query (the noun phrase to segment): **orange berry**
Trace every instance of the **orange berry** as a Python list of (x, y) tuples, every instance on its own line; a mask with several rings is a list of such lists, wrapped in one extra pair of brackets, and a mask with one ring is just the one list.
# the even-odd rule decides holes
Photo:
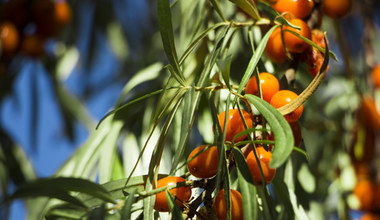
[(36, 0), (32, 6), (32, 14), (35, 22), (37, 26), (37, 31), (41, 36), (46, 37), (52, 37), (58, 34), (63, 27), (70, 21), (71, 17), (71, 10), (69, 6), (66, 1), (62, 1), (54, 2), (51, 0)]
[(359, 181), (355, 186), (353, 191), (354, 195), (358, 198), (360, 205), (360, 210), (367, 211), (371, 211), (374, 209), (375, 203), (375, 187), (371, 180), (365, 179), (363, 180), (359, 180)]
[(271, 59), (271, 61), (278, 64), (281, 63), (285, 62), (287, 58), (286, 56), (286, 52), (285, 52), (281, 36), (281, 29), (282, 28), (278, 27), (272, 33), (269, 38), (265, 48), (265, 53), (267, 57)]
[[(277, 78), (272, 74), (264, 72), (263, 72), (259, 74), (261, 90), (263, 99), (269, 103), (272, 97), (275, 93), (279, 91), (279, 82)], [(255, 75), (251, 77), (247, 84), (245, 92), (247, 94), (252, 94), (258, 96), (259, 94)]]
[(71, 9), (67, 2), (64, 0), (62, 0), (55, 3), (55, 20), (58, 26), (61, 27), (66, 26), (64, 25), (68, 24), (71, 19)]
[(218, 150), (216, 146), (212, 146), (210, 147), (206, 150), (199, 154), (197, 154), (204, 149), (209, 145), (203, 145), (194, 149), (190, 154), (188, 158), (188, 160), (197, 155), (197, 156), (190, 161), (187, 165), (189, 172), (194, 176), (200, 178), (209, 178), (213, 176), (217, 173), (218, 165)]
[[(230, 190), (231, 210), (231, 220), (244, 220), (243, 211), (242, 198), (241, 194), (237, 191), (233, 189)], [(224, 193), (224, 189), (223, 189), (219, 191), (215, 197), (214, 203), (213, 206), (215, 214), (218, 220), (225, 220), (227, 217), (226, 203)]]
[(380, 220), (380, 217), (372, 213), (366, 213), (362, 215), (360, 219), (361, 220)]
[[(233, 142), (232, 141), (234, 136), (241, 132), (245, 130), (244, 124), (242, 118), (240, 117), (239, 110), (237, 109), (230, 109), (228, 113), (227, 120), (227, 128), (225, 141)], [(248, 112), (242, 110), (243, 116), (246, 122), (248, 128), (251, 128), (253, 124), (252, 120)], [(218, 115), (219, 122), (223, 132), (225, 116), (226, 112), (224, 111)], [(237, 137), (234, 142), (238, 142), (244, 140), (247, 136), (248, 135), (244, 135)]]
[(40, 56), (44, 54), (44, 41), (40, 36), (36, 35), (32, 35), (28, 36), (25, 36), (22, 41), (21, 50), (27, 55), (31, 56), (36, 57)]
[(314, 7), (314, 3), (313, 0), (278, 0), (276, 4), (272, 5), (273, 8), (281, 14), (287, 12), (292, 13), (296, 18), (303, 19), (307, 18), (310, 14)]
[[(292, 33), (291, 32), (285, 31), (284, 34), (284, 42), (288, 51), (294, 53), (301, 53), (306, 50), (309, 46), (306, 42)], [(296, 19), (291, 19), (289, 22), (294, 25), (301, 28), (300, 30), (294, 28), (286, 25), (285, 30), (286, 30), (290, 30), (306, 38), (311, 39), (311, 33), (310, 29), (306, 23), (303, 20), (295, 18)]]
[[(297, 94), (289, 90), (280, 90), (280, 91), (273, 95), (273, 96), (270, 103), (273, 107), (278, 108), (279, 108), (291, 102), (297, 98), (298, 96)], [(302, 105), (296, 109), (296, 110), (286, 115), (284, 115), (285, 119), (289, 122), (296, 122), (301, 116), (303, 112), (303, 105)]]
[[(171, 189), (168, 191), (175, 197), (177, 205), (182, 208), (184, 202), (188, 201), (191, 196), (191, 188), (189, 187), (181, 187), (177, 188)], [(166, 197), (166, 192), (164, 191), (156, 194), (154, 209), (161, 212), (165, 212), (169, 211), (169, 208), (168, 203)], [(157, 181), (157, 189), (171, 185), (174, 185), (180, 182), (184, 182), (187, 180), (186, 179), (179, 177), (172, 176), (168, 176)]]
[(336, 19), (340, 18), (348, 14), (351, 9), (352, 5), (352, 0), (323, 0), (322, 3), (322, 7), (325, 14), (331, 18)]
[(14, 24), (10, 22), (4, 22), (0, 24), (0, 28), (1, 46), (1, 53), (4, 54), (10, 54), (14, 53), (17, 49), (19, 44), (19, 34)]
[(378, 65), (374, 67), (371, 72), (371, 78), (375, 88), (378, 89), (380, 88), (380, 65)]
[[(269, 167), (269, 163), (272, 157), (272, 153), (268, 151), (267, 151), (262, 147), (257, 147), (256, 149), (260, 163), (263, 173), (265, 180), (267, 184), (271, 182), (275, 176), (276, 170)], [(263, 183), (260, 171), (254, 152), (253, 151), (248, 154), (247, 159), (247, 164), (249, 168), (255, 184), (260, 185)]]

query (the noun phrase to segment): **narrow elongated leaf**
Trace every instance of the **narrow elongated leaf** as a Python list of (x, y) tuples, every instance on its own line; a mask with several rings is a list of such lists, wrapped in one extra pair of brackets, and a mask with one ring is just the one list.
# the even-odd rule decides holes
[(181, 209), (179, 207), (176, 202), (176, 200), (173, 195), (168, 191), (170, 190), (166, 190), (166, 197), (171, 214), (173, 219), (183, 220), (184, 219), (182, 213)]
[(216, 11), (219, 15), (223, 21), (227, 21), (224, 15), (218, 2), (218, 0), (210, 0)]
[(138, 85), (140, 84), (156, 78), (162, 69), (163, 67), (162, 63), (155, 63), (141, 70), (134, 75), (128, 82), (124, 87), (120, 96), (115, 106), (119, 107), (126, 97), (129, 92)]
[(136, 190), (133, 190), (129, 195), (125, 201), (125, 203), (123, 207), (120, 212), (121, 215), (121, 219), (126, 220), (130, 220), (131, 218), (131, 213), (132, 215), (131, 209), (132, 211), (132, 205), (136, 202), (136, 198), (135, 196)]
[(254, 220), (258, 219), (258, 206), (256, 196), (256, 188), (253, 182), (253, 180), (250, 171), (243, 154), (242, 153), (238, 148), (234, 147), (233, 150), (234, 158), (237, 166), (238, 174), (238, 181), (240, 188), (240, 189), (242, 196), (243, 203), (244, 219), (250, 220)]
[(230, 72), (232, 57), (231, 55), (230, 55), (225, 58), (225, 59), (217, 61), (217, 65), (221, 71), (222, 72), (222, 76), (225, 83), (228, 88), (231, 89), (230, 84)]
[(214, 25), (205, 30), (195, 39), (191, 43), (187, 48), (181, 57), (179, 61), (179, 65), (182, 65), (183, 62), (198, 44), (212, 31), (213, 31), (219, 27), (227, 25), (226, 24), (225, 22), (221, 22)]
[(289, 124), (281, 114), (278, 110), (265, 101), (256, 96), (249, 94), (244, 95), (248, 100), (264, 117), (267, 121), (271, 128), (274, 133), (275, 141), (275, 145), (274, 149), (272, 153), (272, 158), (270, 162), (270, 167), (275, 168), (280, 166), (287, 160), (293, 149), (294, 145), (294, 140), (292, 132)]
[(178, 61), (175, 45), (173, 33), (172, 20), (170, 6), (170, 1), (168, 0), (158, 0), (158, 19), (160, 31), (164, 49), (169, 62), (172, 66), (176, 74), (178, 74), (178, 77), (184, 79), (182, 75)]
[(181, 125), (180, 142), (175, 153), (170, 173), (173, 175), (184, 153), (189, 133), (190, 133), (194, 118), (192, 114), (192, 108), (197, 104), (193, 102), (194, 98), (194, 87), (193, 87), (185, 94), (184, 101), (183, 111)]
[(119, 107), (106, 114), (99, 122), (97, 126), (97, 129), (105, 119), (114, 114), (117, 114), (122, 115), (127, 111), (129, 107), (141, 101), (156, 95), (160, 94), (165, 90), (162, 89), (146, 94), (134, 99)]
[(99, 159), (99, 183), (102, 184), (111, 180), (113, 166), (114, 158), (117, 152), (117, 144), (119, 136), (119, 134), (124, 124), (122, 121), (113, 121), (111, 130), (110, 131), (105, 138), (101, 145), (101, 155)]
[(240, 8), (245, 12), (251, 16), (254, 20), (259, 20), (260, 18), (259, 12), (258, 11), (256, 5), (253, 0), (229, 0), (233, 2)]
[[(267, 32), (260, 42), (256, 50), (250, 60), (247, 68), (239, 85), (238, 91), (236, 92), (241, 93), (244, 87), (247, 83), (256, 67), (263, 53), (268, 40), (271, 34), (279, 25), (275, 25)], [(233, 101), (236, 102), (236, 99)]]
[(20, 198), (24, 196), (27, 197), (30, 195), (38, 196), (40, 193), (44, 196), (49, 196), (49, 193), (52, 193), (51, 197), (56, 198), (53, 192), (59, 192), (59, 195), (65, 196), (64, 192), (68, 194), (71, 191), (81, 192), (100, 199), (106, 202), (115, 203), (115, 201), (104, 187), (88, 180), (78, 178), (62, 177), (55, 178), (38, 179), (34, 181), (28, 182), (20, 186), (10, 198)]
[(75, 197), (70, 195), (69, 191), (66, 190), (61, 188), (45, 188), (37, 186), (27, 186), (27, 182), (24, 186), (19, 187), (7, 200), (2, 202), (6, 202), (11, 201), (17, 199), (22, 199), (38, 197), (46, 197), (58, 199), (72, 204), (75, 205), (85, 208), (87, 207), (83, 202)]

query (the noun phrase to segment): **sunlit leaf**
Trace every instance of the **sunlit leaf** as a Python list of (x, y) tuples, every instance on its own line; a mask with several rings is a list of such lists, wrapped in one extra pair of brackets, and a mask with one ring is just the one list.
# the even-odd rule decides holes
[(249, 94), (244, 95), (248, 100), (263, 116), (267, 121), (271, 128), (274, 133), (275, 141), (275, 146), (272, 153), (272, 158), (269, 165), (273, 168), (276, 168), (280, 166), (287, 160), (293, 149), (294, 143), (294, 139), (292, 131), (289, 124), (281, 114), (278, 110), (265, 101), (256, 96)]
[(174, 69), (175, 74), (177, 74), (179, 78), (183, 78), (179, 65), (178, 60), (174, 39), (173, 33), (172, 20), (170, 5), (170, 1), (168, 0), (158, 0), (157, 4), (158, 6), (158, 20), (161, 36), (162, 41), (165, 52), (170, 64), (171, 64)]
[(239, 149), (235, 147), (233, 150), (234, 158), (237, 166), (238, 174), (238, 180), (243, 202), (244, 218), (248, 220), (250, 220), (248, 219), (254, 220), (258, 219), (258, 206), (256, 196), (256, 188), (253, 182), (252, 176), (243, 154), (242, 153)]
[(253, 0), (229, 0), (233, 2), (240, 8), (245, 12), (251, 16), (254, 20), (259, 20), (260, 18), (260, 16), (255, 3)]
[(184, 219), (182, 213), (181, 209), (179, 207), (176, 202), (176, 200), (173, 195), (168, 191), (170, 190), (166, 190), (166, 199), (168, 203), (169, 208), (172, 215), (173, 219), (179, 219), (177, 220)]

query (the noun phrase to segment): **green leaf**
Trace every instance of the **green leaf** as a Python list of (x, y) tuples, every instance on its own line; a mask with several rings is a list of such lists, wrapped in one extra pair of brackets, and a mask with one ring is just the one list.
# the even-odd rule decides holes
[(170, 6), (170, 1), (168, 0), (158, 0), (158, 17), (159, 27), (161, 35), (161, 38), (165, 52), (169, 62), (172, 66), (174, 70), (175, 74), (177, 74), (179, 79), (180, 78), (184, 79), (182, 75), (178, 61), (177, 53), (176, 51), (173, 32), (172, 20)]
[(259, 20), (261, 19), (255, 3), (253, 0), (229, 0), (233, 2), (240, 8), (245, 12), (251, 16), (254, 20)]
[(281, 114), (278, 110), (265, 101), (256, 96), (249, 94), (244, 95), (248, 100), (263, 116), (267, 121), (271, 128), (274, 133), (275, 141), (275, 146), (272, 153), (272, 158), (269, 165), (273, 168), (276, 168), (280, 166), (287, 160), (293, 149), (294, 144), (294, 140), (293, 136), (292, 131), (289, 124)]
[(215, 9), (223, 21), (227, 21), (224, 15), (218, 2), (218, 0), (210, 0)]
[(184, 100), (182, 117), (181, 124), (180, 142), (175, 152), (174, 158), (171, 169), (170, 174), (174, 175), (174, 174), (179, 163), (185, 151), (186, 144), (193, 124), (194, 119), (194, 115), (192, 109), (197, 104), (193, 102), (194, 98), (194, 93), (195, 91), (193, 86), (185, 95)]
[(173, 195), (168, 191), (170, 190), (166, 190), (166, 200), (167, 200), (170, 211), (172, 214), (172, 218), (175, 219), (182, 220), (184, 219), (182, 213), (181, 209), (179, 207), (176, 202), (176, 200)]
[[(132, 100), (113, 110), (105, 115), (99, 122), (97, 126), (97, 129), (105, 119), (114, 114), (119, 116), (126, 115), (130, 107), (135, 104), (141, 101), (156, 95), (160, 94), (165, 90), (161, 89), (156, 91), (155, 91), (141, 96)], [(117, 118), (122, 118), (120, 117), (114, 117)]]
[(69, 191), (61, 188), (48, 187), (48, 188), (42, 186), (32, 185), (29, 183), (25, 183), (16, 190), (11, 196), (6, 199), (3, 203), (6, 203), (16, 199), (22, 199), (38, 197), (46, 197), (58, 199), (72, 204), (78, 206), (85, 208), (87, 208), (87, 206), (80, 200), (73, 196), (71, 196)]
[(57, 196), (61, 195), (64, 197), (72, 191), (84, 193), (96, 198), (103, 200), (104, 202), (115, 203), (115, 201), (104, 187), (95, 183), (85, 179), (66, 177), (58, 177), (54, 178), (43, 178), (28, 182), (22, 185), (12, 194), (10, 198), (18, 198), (34, 196), (38, 196), (38, 195), (51, 197), (56, 198), (55, 192), (57, 192)]
[(89, 210), (90, 209), (85, 209), (74, 205), (65, 203), (66, 204), (61, 204), (52, 206), (46, 214), (45, 216), (47, 220), (52, 219), (76, 219), (80, 220), (81, 219), (88, 214)]
[(156, 79), (159, 75), (160, 74), (163, 67), (162, 63), (157, 62), (141, 70), (135, 74), (134, 75), (128, 82), (124, 87), (118, 100), (115, 106), (120, 107), (120, 106), (125, 99), (128, 93), (139, 84), (146, 82), (150, 80)]
[(281, 24), (287, 25), (297, 29), (301, 29), (300, 28), (292, 24), (281, 15), (267, 3), (262, 1), (258, 1), (257, 6), (258, 9), (270, 19), (274, 21), (278, 21)]
[[(239, 85), (238, 91), (236, 92), (241, 93), (244, 87), (247, 83), (256, 67), (263, 53), (268, 40), (271, 34), (279, 25), (275, 25), (267, 32), (260, 42), (256, 50), (252, 56), (250, 60), (247, 68)], [(235, 98), (234, 103), (236, 102), (237, 98)]]
[(125, 201), (123, 208), (120, 211), (121, 217), (120, 219), (126, 220), (130, 220), (131, 218), (131, 213), (132, 215), (131, 209), (132, 211), (132, 206), (136, 201), (136, 196), (135, 198), (136, 190), (135, 188), (129, 195)]
[(105, 138), (101, 145), (100, 153), (101, 155), (99, 158), (99, 183), (102, 184), (111, 180), (114, 161), (115, 160), (114, 158), (117, 153), (117, 146), (119, 135), (124, 124), (123, 122), (118, 120), (119, 121), (113, 121), (111, 129)]
[(230, 55), (225, 58), (225, 59), (217, 61), (217, 65), (221, 71), (222, 73), (223, 80), (224, 80), (227, 87), (231, 90), (230, 83), (230, 72), (232, 57), (231, 55)]
[(249, 219), (254, 220), (258, 219), (258, 206), (256, 196), (256, 188), (253, 182), (253, 180), (250, 171), (243, 154), (242, 153), (238, 148), (234, 147), (233, 149), (233, 153), (237, 168), (238, 172), (238, 181), (240, 189), (242, 196), (243, 203), (244, 219), (251, 220)]
[(184, 61), (193, 50), (210, 32), (218, 28), (219, 27), (224, 26), (227, 24), (224, 22), (220, 22), (222, 23), (218, 23), (210, 27), (205, 30), (194, 40), (191, 43), (187, 48), (181, 57), (179, 61), (179, 63), (181, 66)]

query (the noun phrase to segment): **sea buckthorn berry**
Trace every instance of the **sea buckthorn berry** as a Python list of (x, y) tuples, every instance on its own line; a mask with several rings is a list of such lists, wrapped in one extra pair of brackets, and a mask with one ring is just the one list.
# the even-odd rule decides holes
[[(237, 191), (233, 189), (230, 190), (231, 210), (231, 220), (244, 220), (243, 211), (242, 198), (241, 194)], [(223, 189), (219, 191), (215, 197), (215, 198), (213, 206), (215, 214), (218, 220), (223, 220), (227, 219), (227, 215), (226, 204), (224, 193), (224, 189)]]
[[(217, 173), (218, 165), (218, 150), (216, 146), (212, 146), (210, 147), (206, 150), (199, 154), (198, 153), (205, 149), (209, 145), (203, 145), (194, 149), (190, 154), (188, 158), (188, 160), (194, 157), (187, 165), (189, 172), (194, 176), (200, 178), (209, 178), (213, 176)], [(198, 155), (195, 157), (193, 156)]]
[(376, 89), (379, 89), (380, 87), (380, 65), (378, 65), (374, 67), (371, 72), (371, 77), (373, 84)]
[(63, 0), (55, 2), (51, 0), (36, 0), (32, 6), (32, 12), (33, 18), (37, 26), (37, 32), (42, 36), (47, 37), (52, 37), (58, 34), (63, 27), (70, 21), (71, 17), (71, 10), (67, 2)]
[(273, 8), (281, 14), (287, 12), (292, 13), (296, 18), (303, 19), (307, 18), (310, 14), (314, 7), (314, 3), (313, 0), (278, 0), (276, 4), (272, 5)]
[(31, 56), (36, 57), (40, 56), (44, 54), (44, 41), (40, 36), (36, 35), (31, 35), (29, 36), (25, 36), (22, 41), (21, 46), (21, 50), (27, 55)]
[[(272, 97), (275, 93), (279, 91), (279, 82), (277, 78), (272, 74), (264, 72), (263, 72), (259, 74), (261, 90), (263, 99), (269, 103)], [(247, 94), (252, 94), (258, 96), (259, 94), (255, 75), (251, 77), (247, 84), (245, 92)]]
[(277, 64), (285, 62), (287, 58), (286, 55), (286, 53), (284, 49), (283, 42), (281, 36), (281, 28), (279, 27), (273, 31), (268, 40), (265, 49), (265, 53), (268, 58), (274, 63), (278, 63)]
[(71, 9), (67, 2), (64, 0), (60, 0), (62, 1), (55, 2), (55, 20), (58, 26), (61, 27), (62, 27), (68, 24), (71, 19)]
[[(291, 102), (297, 98), (298, 96), (297, 94), (289, 90), (280, 90), (280, 91), (273, 95), (273, 96), (270, 103), (273, 107), (278, 108), (279, 108)], [(294, 111), (286, 115), (284, 115), (285, 119), (289, 122), (294, 122), (298, 120), (301, 116), (303, 112), (303, 105), (302, 105), (299, 107)]]
[(4, 54), (10, 54), (14, 53), (17, 49), (19, 44), (19, 35), (17, 29), (13, 23), (9, 22), (4, 22), (0, 24), (0, 28), (1, 46), (1, 53)]
[(331, 18), (336, 19), (340, 18), (348, 14), (351, 9), (352, 5), (352, 0), (323, 0), (322, 3), (322, 7), (325, 14)]
[(380, 217), (377, 215), (369, 212), (364, 214), (360, 217), (360, 220), (380, 220)]
[[(301, 53), (305, 51), (309, 46), (306, 42), (292, 33), (288, 31), (284, 31), (284, 42), (288, 51), (294, 53)], [(285, 30), (290, 30), (306, 38), (311, 39), (311, 33), (310, 29), (306, 23), (302, 20), (296, 18), (289, 21), (292, 24), (302, 29), (299, 30), (289, 26), (285, 26)]]
[[(228, 113), (227, 120), (227, 126), (225, 142), (226, 141), (232, 142), (234, 136), (241, 132), (245, 130), (244, 123), (241, 117), (240, 118), (239, 110), (237, 109), (230, 109)], [(248, 128), (251, 128), (253, 124), (252, 120), (248, 112), (242, 110), (243, 116), (246, 122)], [(219, 122), (223, 132), (225, 117), (226, 112), (224, 111), (218, 115)], [(237, 137), (234, 142), (238, 142), (244, 140), (247, 136), (248, 135), (244, 135)]]
[[(169, 190), (170, 193), (175, 197), (177, 205), (182, 208), (184, 202), (188, 201), (191, 195), (191, 188), (189, 187), (180, 187), (178, 188), (174, 188)], [(169, 208), (168, 203), (166, 197), (166, 192), (164, 191), (156, 194), (154, 209), (161, 212), (165, 212), (169, 211)], [(160, 188), (186, 181), (184, 178), (172, 176), (170, 176), (161, 179), (157, 181), (157, 189)]]
[[(268, 151), (267, 151), (262, 147), (257, 147), (256, 149), (265, 180), (267, 184), (271, 182), (273, 179), (275, 175), (276, 171), (276, 169), (270, 168), (269, 165), (270, 161), (272, 157), (272, 153)], [(252, 150), (247, 157), (247, 163), (255, 184), (259, 185), (263, 184), (263, 183), (259, 167), (254, 153)]]
[(363, 179), (358, 182), (355, 186), (353, 192), (359, 201), (359, 209), (365, 211), (371, 211), (374, 209), (375, 205), (375, 196), (376, 198), (375, 191), (375, 186), (373, 182), (367, 179)]

